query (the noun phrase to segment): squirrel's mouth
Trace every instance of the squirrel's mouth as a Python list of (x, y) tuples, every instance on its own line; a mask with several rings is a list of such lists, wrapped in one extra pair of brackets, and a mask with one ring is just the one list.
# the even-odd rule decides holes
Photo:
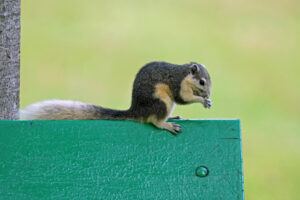
[(200, 96), (204, 98), (208, 98), (208, 97), (207, 93), (203, 90), (198, 88), (194, 88), (193, 90), (193, 94), (196, 96)]

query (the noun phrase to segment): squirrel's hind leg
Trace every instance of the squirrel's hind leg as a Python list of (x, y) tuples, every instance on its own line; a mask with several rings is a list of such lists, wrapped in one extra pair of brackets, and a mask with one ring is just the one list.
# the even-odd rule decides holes
[(162, 123), (154, 124), (154, 125), (159, 128), (168, 130), (169, 131), (174, 135), (176, 135), (180, 132), (182, 131), (181, 126), (175, 123), (167, 122), (160, 122)]
[(156, 116), (153, 115), (148, 118), (147, 122), (151, 123), (155, 126), (160, 129), (164, 129), (169, 131), (170, 132), (174, 135), (176, 135), (180, 132), (182, 131), (181, 126), (175, 123), (170, 122), (166, 122), (165, 119), (159, 120), (157, 120)]

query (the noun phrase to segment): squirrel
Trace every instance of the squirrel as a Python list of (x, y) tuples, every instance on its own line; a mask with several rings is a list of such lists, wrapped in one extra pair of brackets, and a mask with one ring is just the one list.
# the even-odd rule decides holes
[(23, 110), (20, 111), (20, 118), (26, 120), (113, 120), (132, 120), (144, 123), (150, 123), (160, 129), (164, 129), (169, 131), (175, 135), (181, 131), (181, 126), (175, 123), (167, 122), (173, 111), (175, 104), (187, 104), (197, 102), (202, 103), (205, 108), (210, 108), (212, 104), (210, 99), (211, 91), (211, 81), (210, 76), (206, 68), (203, 64), (198, 64), (194, 62), (182, 65), (178, 65), (165, 62), (151, 62), (142, 67), (136, 75), (133, 85), (131, 107), (127, 110), (115, 110), (77, 101), (63, 100), (48, 100), (35, 103), (28, 106)]

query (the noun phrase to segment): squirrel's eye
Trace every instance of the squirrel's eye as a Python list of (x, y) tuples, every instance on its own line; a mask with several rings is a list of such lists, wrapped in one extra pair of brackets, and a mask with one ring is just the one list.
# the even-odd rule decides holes
[(199, 84), (200, 82), (200, 85), (204, 86), (205, 84), (205, 80), (204, 79), (200, 79)]

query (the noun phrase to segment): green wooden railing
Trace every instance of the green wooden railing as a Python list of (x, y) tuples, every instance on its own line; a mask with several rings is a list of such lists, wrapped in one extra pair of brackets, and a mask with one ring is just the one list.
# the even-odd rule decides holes
[(228, 200), (243, 200), (243, 178), (240, 129), (240, 120), (182, 120), (175, 122), (182, 126), (183, 132), (177, 136), (173, 136), (168, 131), (159, 130), (148, 124), (144, 124), (128, 121), (110, 121), (102, 120), (100, 121), (0, 121), (0, 200), (19, 199), (37, 200), (44, 199), (132, 199), (168, 199), (173, 200), (177, 199)]

